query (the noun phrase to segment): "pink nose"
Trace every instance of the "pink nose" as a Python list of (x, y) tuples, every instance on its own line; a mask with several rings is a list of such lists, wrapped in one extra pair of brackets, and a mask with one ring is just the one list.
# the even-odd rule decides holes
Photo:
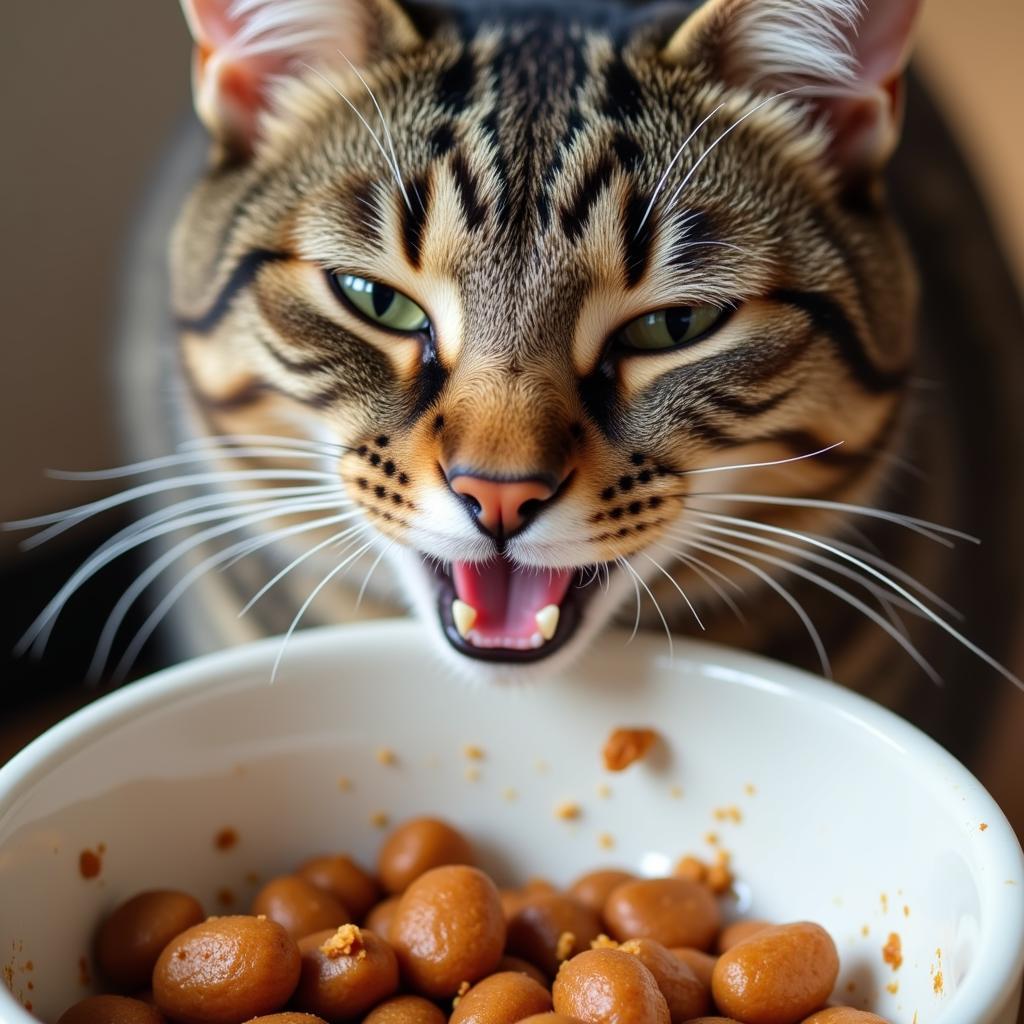
[(494, 536), (503, 537), (520, 529), (533, 509), (526, 507), (532, 503), (542, 503), (550, 499), (555, 492), (554, 488), (537, 479), (524, 479), (501, 482), (470, 475), (458, 475), (449, 480), (449, 485), (454, 492), (467, 498), (472, 502), (477, 519), (481, 526)]

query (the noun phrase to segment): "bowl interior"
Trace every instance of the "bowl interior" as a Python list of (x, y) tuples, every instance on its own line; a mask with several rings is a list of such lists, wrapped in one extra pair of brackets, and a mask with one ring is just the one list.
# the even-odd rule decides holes
[[(563, 883), (590, 867), (622, 865), (650, 875), (668, 872), (678, 856), (728, 851), (739, 882), (729, 912), (778, 920), (813, 919), (830, 928), (844, 964), (836, 995), (900, 1024), (1007, 1021), (1019, 982), (1024, 926), (1021, 855), (1014, 834), (987, 794), (959, 764), (904, 722), (844, 691), (777, 665), (698, 644), (679, 646), (671, 660), (658, 640), (609, 637), (563, 679), (523, 687), (477, 688), (453, 678), (412, 623), (392, 623), (314, 632), (295, 639), (276, 684), (267, 682), (278, 643), (268, 642), (177, 668), (92, 706), (46, 736), (0, 772), (0, 967), (14, 998), (48, 1021), (89, 990), (91, 933), (103, 912), (143, 887), (179, 887), (196, 893), (211, 914), (246, 908), (258, 882), (316, 853), (345, 850), (372, 866), (384, 823), (427, 812), (446, 816), (474, 837), (485, 867), (506, 884), (542, 874)], [(649, 758), (618, 776), (604, 772), (599, 751), (611, 728), (650, 725), (664, 738)], [(28, 1021), (0, 985), (0, 1021)], [(903, 964), (896, 971), (882, 956), (891, 935), (898, 935)], [(579, 807), (570, 821), (555, 813), (563, 802)], [(83, 878), (92, 854), (99, 873)], [(466, 746), (480, 747), (482, 759), (467, 757)]]

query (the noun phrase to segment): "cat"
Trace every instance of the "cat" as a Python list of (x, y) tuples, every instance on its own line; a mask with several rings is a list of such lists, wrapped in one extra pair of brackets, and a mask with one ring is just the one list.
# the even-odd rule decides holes
[(147, 625), (152, 627), (185, 591), (219, 639), (285, 631), (302, 612), (308, 622), (345, 620), (357, 596), (415, 609), (456, 669), (474, 678), (516, 679), (555, 674), (615, 620), (672, 634), (699, 634), (812, 667), (896, 708), (931, 700), (925, 687), (957, 661), (924, 637), (949, 634), (988, 672), (1015, 678), (959, 631), (939, 550), (968, 541), (948, 524), (953, 482), (906, 476), (908, 460), (928, 475), (947, 457), (951, 427), (922, 406), (915, 267), (882, 180), (901, 133), (904, 77), (919, 0), (706, 0), (702, 3), (563, 2), (429, 5), (395, 0), (182, 0), (193, 39), (195, 109), (210, 138), (209, 161), (176, 223), (170, 257), (177, 335), (175, 429), (183, 454), (140, 466), (179, 468), (192, 496), (143, 520), (124, 540), (162, 539), (172, 525), (191, 528), (188, 540), (166, 547), (130, 598), (180, 557), (187, 567)]

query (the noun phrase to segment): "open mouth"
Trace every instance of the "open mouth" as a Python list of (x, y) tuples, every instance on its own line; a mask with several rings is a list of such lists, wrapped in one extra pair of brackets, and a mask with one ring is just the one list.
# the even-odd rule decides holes
[(453, 562), (448, 570), (437, 569), (439, 614), (447, 640), (461, 653), (480, 660), (519, 663), (538, 661), (556, 652), (573, 636), (581, 622), (583, 608), (593, 589), (583, 583), (594, 578), (593, 570), (520, 567), (500, 556), (485, 563)]

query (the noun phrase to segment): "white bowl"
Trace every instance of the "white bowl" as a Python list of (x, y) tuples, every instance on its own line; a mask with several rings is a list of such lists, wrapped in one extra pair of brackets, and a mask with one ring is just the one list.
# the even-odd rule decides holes
[[(218, 913), (218, 891), (228, 887), (244, 909), (254, 887), (253, 873), (268, 877), (315, 853), (344, 849), (371, 864), (382, 834), (374, 816), (441, 813), (472, 834), (487, 868), (508, 883), (541, 873), (563, 883), (590, 866), (620, 864), (650, 875), (665, 872), (681, 853), (711, 856), (710, 833), (734, 856), (740, 911), (773, 920), (817, 919), (835, 936), (844, 964), (836, 993), (899, 1024), (1013, 1024), (1020, 997), (1024, 947), (1024, 860), (1012, 829), (982, 786), (940, 747), (894, 715), (842, 689), (761, 659), (695, 643), (679, 644), (673, 661), (659, 639), (608, 637), (563, 678), (521, 688), (473, 688), (451, 678), (419, 627), (407, 621), (315, 631), (295, 638), (275, 686), (268, 682), (279, 641), (269, 641), (179, 666), (106, 698), (61, 723), (0, 770), (0, 961), (14, 993), (0, 984), (0, 1022), (31, 1024), (22, 1002), (49, 1021), (88, 991), (80, 967), (97, 920), (116, 903), (146, 886), (190, 889)], [(648, 760), (615, 777), (602, 770), (599, 752), (610, 729), (623, 725), (653, 725), (666, 740)], [(903, 964), (897, 972), (883, 962), (882, 948), (891, 932), (901, 938)], [(87, 880), (80, 874), (80, 853), (103, 848), (100, 876)], [(578, 820), (560, 820), (554, 810), (564, 800), (581, 806)], [(214, 839), (225, 827), (237, 831), (238, 844), (221, 851)], [(481, 762), (466, 757), (466, 744), (486, 752)], [(385, 747), (398, 755), (393, 765), (376, 756)]]

